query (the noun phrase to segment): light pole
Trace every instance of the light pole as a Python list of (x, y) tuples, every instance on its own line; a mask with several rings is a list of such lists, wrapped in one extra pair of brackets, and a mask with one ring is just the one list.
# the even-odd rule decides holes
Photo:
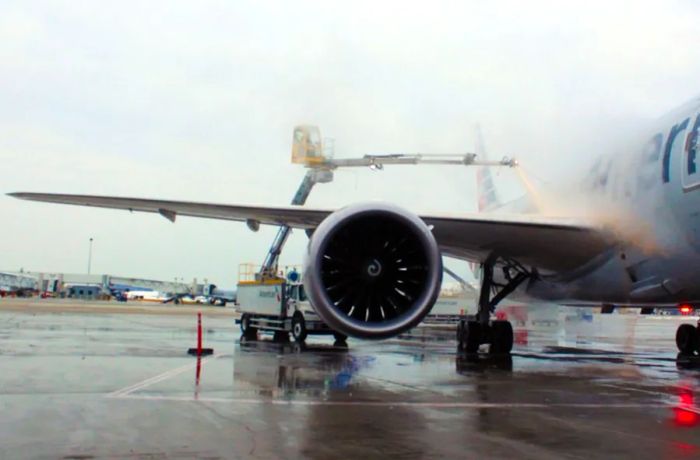
[(89, 238), (89, 250), (88, 263), (88, 267), (87, 272), (89, 276), (91, 273), (91, 265), (92, 249), (93, 237)]

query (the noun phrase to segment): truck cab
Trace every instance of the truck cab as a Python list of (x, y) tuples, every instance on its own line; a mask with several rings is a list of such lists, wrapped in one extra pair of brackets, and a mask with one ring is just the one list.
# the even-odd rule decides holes
[(237, 321), (240, 325), (242, 335), (248, 339), (255, 339), (260, 332), (271, 332), (276, 341), (288, 341), (290, 332), (296, 342), (304, 342), (308, 335), (334, 335), (336, 341), (345, 342), (346, 336), (335, 332), (326, 325), (316, 313), (307, 297), (301, 277), (297, 270), (287, 272), (286, 276), (279, 276), (271, 278), (249, 277), (240, 277), (237, 289), (238, 304), (237, 309), (242, 316)]
[(311, 305), (306, 294), (303, 283), (299, 283), (287, 284), (287, 314), (292, 317), (295, 312), (303, 314), (306, 318), (320, 320), (320, 319)]

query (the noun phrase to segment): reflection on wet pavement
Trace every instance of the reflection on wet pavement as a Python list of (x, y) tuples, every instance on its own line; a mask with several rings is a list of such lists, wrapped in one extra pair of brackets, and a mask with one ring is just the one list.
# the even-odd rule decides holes
[(421, 328), (394, 340), (379, 342), (350, 341), (348, 348), (334, 346), (329, 339), (316, 339), (303, 347), (293, 343), (274, 343), (267, 337), (242, 343), (231, 318), (205, 318), (205, 345), (214, 348), (215, 355), (197, 359), (184, 354), (194, 341), (194, 318), (116, 315), (0, 313), (0, 438), (0, 458), (14, 458), (12, 453), (23, 452), (27, 457), (62, 458), (239, 458), (370, 458), (392, 456), (404, 458), (565, 458), (700, 458), (700, 414), (696, 395), (700, 386), (700, 366), (697, 359), (678, 356), (672, 339), (681, 318), (628, 315), (595, 315), (563, 309), (554, 313), (535, 309), (527, 312), (509, 311), (519, 339), (512, 356), (458, 356), (452, 328)]

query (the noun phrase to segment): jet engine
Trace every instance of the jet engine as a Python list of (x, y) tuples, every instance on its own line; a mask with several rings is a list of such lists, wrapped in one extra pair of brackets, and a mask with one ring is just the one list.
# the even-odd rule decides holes
[(394, 205), (379, 203), (350, 205), (331, 214), (316, 228), (311, 237), (306, 258), (304, 280), (306, 291), (313, 307), (323, 321), (333, 329), (349, 336), (368, 339), (379, 339), (391, 337), (416, 326), (429, 313), (439, 294), (442, 278), (442, 260), (440, 251), (429, 227), (417, 216)]

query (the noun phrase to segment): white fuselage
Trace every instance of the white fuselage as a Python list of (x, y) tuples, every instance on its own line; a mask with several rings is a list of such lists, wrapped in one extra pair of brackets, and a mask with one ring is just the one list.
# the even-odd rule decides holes
[(541, 196), (556, 196), (556, 199), (526, 200), (531, 211), (575, 217), (599, 226), (612, 234), (619, 243), (586, 264), (568, 273), (544, 275), (521, 288), (517, 294), (533, 298), (578, 303), (607, 303), (623, 305), (649, 305), (672, 306), (681, 302), (700, 303), (700, 165), (698, 140), (700, 136), (700, 99), (696, 99), (661, 119), (644, 133), (635, 146), (612, 155), (598, 158), (585, 178), (576, 189), (550, 191)]

